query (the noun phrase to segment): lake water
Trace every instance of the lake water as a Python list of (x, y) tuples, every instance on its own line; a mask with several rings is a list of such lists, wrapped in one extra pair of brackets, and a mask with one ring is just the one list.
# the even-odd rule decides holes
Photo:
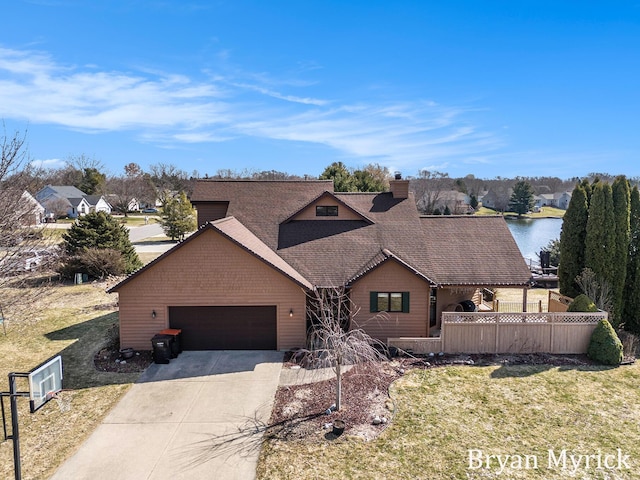
[(541, 218), (537, 219), (531, 219), (507, 220), (507, 224), (524, 258), (538, 261), (538, 255), (541, 249), (546, 246), (552, 240), (559, 239), (562, 225), (562, 219), (550, 218)]

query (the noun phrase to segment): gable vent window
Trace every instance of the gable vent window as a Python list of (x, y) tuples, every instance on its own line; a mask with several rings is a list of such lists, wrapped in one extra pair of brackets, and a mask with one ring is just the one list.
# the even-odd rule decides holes
[(396, 312), (409, 313), (409, 292), (370, 292), (370, 312)]
[(316, 216), (338, 216), (338, 207), (339, 206), (336, 205), (332, 206), (316, 206)]

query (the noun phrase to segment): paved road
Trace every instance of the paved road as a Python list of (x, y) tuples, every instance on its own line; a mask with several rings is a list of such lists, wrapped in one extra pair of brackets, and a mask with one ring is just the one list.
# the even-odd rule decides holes
[(138, 480), (201, 479), (254, 480), (263, 431), (255, 426), (268, 422), (272, 407), (282, 365), (282, 353), (270, 351), (208, 351), (204, 352), (185, 352), (166, 365), (151, 365), (76, 453), (60, 467), (50, 480)]
[(147, 238), (153, 237), (159, 235), (163, 235), (163, 231), (161, 225), (156, 223), (152, 223), (152, 224), (133, 227), (129, 228), (129, 235), (131, 242), (137, 242)]

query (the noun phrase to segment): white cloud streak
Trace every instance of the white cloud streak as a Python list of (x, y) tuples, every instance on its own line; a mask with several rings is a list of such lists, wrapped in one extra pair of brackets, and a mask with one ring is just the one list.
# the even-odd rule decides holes
[[(195, 81), (183, 75), (139, 71), (135, 73), (102, 71), (95, 67), (61, 66), (44, 53), (0, 48), (0, 117), (26, 120), (31, 123), (50, 124), (90, 133), (129, 131), (140, 140), (169, 147), (173, 144), (219, 142), (245, 137), (257, 137), (283, 141), (304, 142), (328, 146), (356, 159), (392, 164), (400, 168), (443, 163), (449, 159), (492, 152), (502, 146), (501, 139), (465, 121), (468, 111), (462, 108), (441, 106), (431, 101), (407, 100), (403, 102), (347, 104), (323, 99), (316, 95), (300, 95), (274, 90), (272, 81), (260, 84), (259, 76), (246, 75), (246, 79), (231, 79), (209, 73), (207, 82)], [(318, 85), (287, 86), (284, 81), (280, 88), (313, 89)]]

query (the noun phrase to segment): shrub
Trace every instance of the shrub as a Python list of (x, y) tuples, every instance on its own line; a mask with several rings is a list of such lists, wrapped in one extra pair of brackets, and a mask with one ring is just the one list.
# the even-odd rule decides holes
[(606, 365), (618, 365), (622, 362), (623, 356), (623, 347), (621, 342), (612, 326), (606, 319), (601, 319), (593, 332), (590, 341), (587, 356), (592, 359)]
[(567, 311), (570, 312), (597, 312), (598, 309), (594, 302), (585, 294), (579, 294), (569, 305)]
[(63, 277), (71, 279), (77, 273), (85, 273), (94, 278), (103, 278), (110, 275), (124, 275), (126, 268), (125, 261), (122, 254), (118, 251), (113, 249), (87, 248), (69, 257), (62, 267), (59, 272)]

